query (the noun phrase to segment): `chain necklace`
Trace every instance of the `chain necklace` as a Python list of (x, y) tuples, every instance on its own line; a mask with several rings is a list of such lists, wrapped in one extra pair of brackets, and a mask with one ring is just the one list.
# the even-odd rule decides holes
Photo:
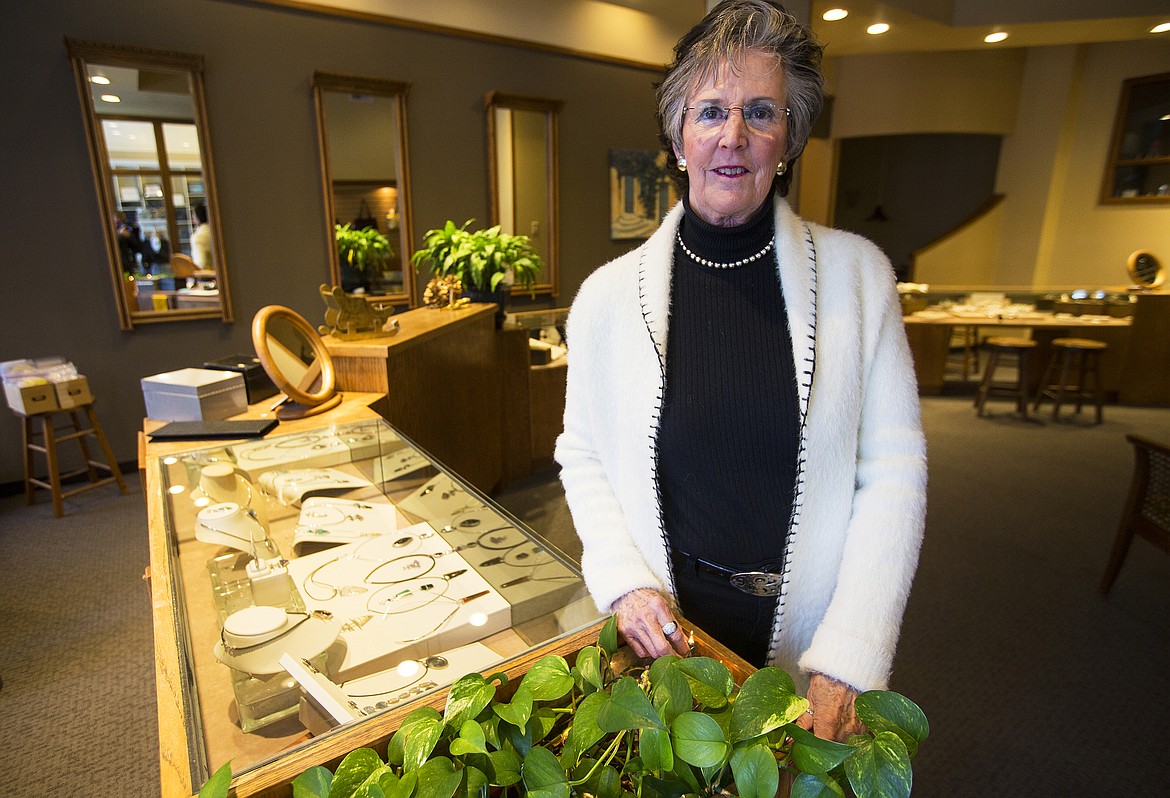
[(681, 228), (676, 233), (676, 240), (686, 255), (696, 263), (709, 268), (728, 269), (734, 268), (754, 262), (765, 256), (773, 248), (775, 241), (774, 235), (760, 251), (744, 259), (728, 263), (717, 262), (705, 259), (690, 250), (684, 242), (681, 233)]

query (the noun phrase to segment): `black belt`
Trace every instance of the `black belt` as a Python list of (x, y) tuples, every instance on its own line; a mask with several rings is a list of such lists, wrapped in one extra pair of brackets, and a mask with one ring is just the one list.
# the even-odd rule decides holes
[(678, 550), (672, 550), (671, 555), (676, 567), (692, 569), (697, 573), (702, 573), (725, 579), (735, 588), (747, 594), (758, 596), (777, 596), (781, 591), (784, 579), (782, 574), (762, 571), (738, 571)]

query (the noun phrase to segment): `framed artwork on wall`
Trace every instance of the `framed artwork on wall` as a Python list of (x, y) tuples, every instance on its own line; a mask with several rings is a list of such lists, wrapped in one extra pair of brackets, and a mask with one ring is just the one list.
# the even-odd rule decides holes
[(659, 225), (662, 218), (679, 200), (677, 187), (668, 175), (665, 166), (666, 154), (660, 150), (626, 149), (611, 149), (609, 155), (611, 206), (611, 240), (640, 239), (649, 237)]

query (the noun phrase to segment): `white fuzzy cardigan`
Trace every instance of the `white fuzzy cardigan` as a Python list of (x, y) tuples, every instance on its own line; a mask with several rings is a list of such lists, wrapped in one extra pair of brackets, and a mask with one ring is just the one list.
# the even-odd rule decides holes
[[(925, 516), (926, 461), (917, 390), (890, 263), (875, 245), (853, 234), (804, 223), (778, 195), (775, 202), (776, 266), (786, 305), (802, 413), (795, 505), (788, 538), (786, 579), (778, 604), (769, 661), (797, 676), (818, 671), (863, 690), (886, 687), (903, 612), (917, 562)], [(564, 429), (557, 442), (556, 455), (572, 516), (583, 545), (582, 569), (593, 598), (604, 613), (630, 589), (649, 587), (674, 595), (667, 539), (661, 521), (656, 471), (656, 443), (663, 393), (674, 237), (683, 213), (680, 203), (645, 244), (598, 269), (586, 279), (572, 305), (567, 331), (570, 353)]]

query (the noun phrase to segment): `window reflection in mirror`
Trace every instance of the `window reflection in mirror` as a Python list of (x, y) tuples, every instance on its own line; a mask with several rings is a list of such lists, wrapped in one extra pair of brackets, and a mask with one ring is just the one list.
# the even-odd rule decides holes
[(203, 100), (202, 59), (198, 56), (67, 40), (84, 116), (121, 325), (124, 330), (148, 322), (214, 317), (231, 320), (209, 149), (206, 139), (206, 110)]
[(393, 304), (411, 304), (413, 283), (409, 262), (411, 236), (410, 191), (405, 113), (405, 102), (409, 84), (370, 78), (316, 73), (313, 79), (328, 234), (333, 244), (330, 248), (330, 282), (342, 286), (347, 293), (364, 294)]
[(504, 232), (529, 236), (544, 264), (535, 291), (557, 295), (558, 216), (557, 139), (557, 116), (562, 103), (555, 100), (516, 96), (493, 92), (485, 98), (487, 117), (493, 224), (499, 224)]

